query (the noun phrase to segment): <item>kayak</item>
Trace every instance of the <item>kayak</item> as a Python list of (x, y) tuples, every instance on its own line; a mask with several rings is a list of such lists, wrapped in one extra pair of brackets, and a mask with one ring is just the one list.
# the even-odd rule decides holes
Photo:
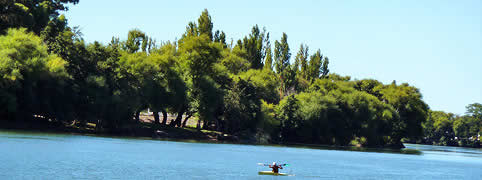
[(261, 171), (257, 173), (260, 175), (267, 175), (282, 176), (288, 176), (288, 174), (286, 173), (275, 173), (271, 171)]

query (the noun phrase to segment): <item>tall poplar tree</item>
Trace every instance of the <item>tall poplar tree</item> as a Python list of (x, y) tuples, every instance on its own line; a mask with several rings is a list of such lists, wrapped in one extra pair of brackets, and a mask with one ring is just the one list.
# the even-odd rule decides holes
[(314, 81), (316, 79), (320, 77), (320, 73), (322, 61), (323, 55), (322, 57), (321, 52), (319, 49), (317, 52), (310, 57), (309, 68), (308, 80)]
[(321, 78), (327, 78), (329, 73), (329, 71), (328, 67), (329, 61), (328, 57), (324, 57), (324, 58), (321, 68)]
[(259, 28), (258, 25), (254, 25), (252, 29), (251, 33), (248, 37), (244, 37), (243, 41), (242, 42), (242, 46), (246, 52), (247, 54), (247, 59), (251, 64), (251, 68), (257, 69), (261, 69), (263, 66), (262, 62), (265, 57), (265, 50), (266, 46), (264, 46), (264, 42), (266, 31), (264, 28), (262, 32)]
[(307, 60), (309, 55), (308, 54), (308, 46), (301, 44), (298, 52), (295, 59), (295, 65), (297, 72), (300, 71), (303, 78), (306, 78)]
[(280, 74), (281, 73), (290, 65), (289, 60), (291, 56), (290, 50), (289, 47), (287, 40), (287, 34), (285, 33), (284, 32), (280, 41), (275, 41), (274, 59), (275, 63), (276, 73)]
[(267, 44), (266, 50), (266, 54), (265, 58), (264, 67), (262, 68), (267, 69), (269, 69), (267, 70), (273, 71), (272, 62), (273, 61), (271, 49), (271, 44)]

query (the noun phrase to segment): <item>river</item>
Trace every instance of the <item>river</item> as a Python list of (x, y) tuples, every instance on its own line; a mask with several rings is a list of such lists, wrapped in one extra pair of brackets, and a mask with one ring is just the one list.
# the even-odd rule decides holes
[[(0, 130), (0, 179), (478, 179), (482, 179), (482, 149), (476, 149), (407, 144), (407, 148), (421, 150), (420, 154), (408, 154), (352, 151), (272, 146), (225, 144), (201, 143), (153, 140), (130, 138), (118, 138), (63, 134), (36, 133), (20, 131), (10, 131)], [(281, 171), (293, 175), (289, 177), (258, 175), (257, 171), (270, 170), (265, 167), (256, 165), (259, 163), (270, 163), (274, 161), (290, 164)]]

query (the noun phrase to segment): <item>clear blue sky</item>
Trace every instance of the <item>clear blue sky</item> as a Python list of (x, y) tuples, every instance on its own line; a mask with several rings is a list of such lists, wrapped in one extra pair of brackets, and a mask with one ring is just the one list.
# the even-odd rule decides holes
[(182, 35), (188, 22), (197, 20), (204, 7), (208, 9), (214, 23), (214, 28), (225, 31), (229, 40), (236, 40), (250, 33), (251, 26), (257, 24), (271, 32), (271, 40), (280, 39), (282, 32), (286, 32), (293, 57), (302, 43), (307, 44), (311, 53), (319, 49), (330, 58), (330, 70), (341, 75), (348, 75), (356, 79), (374, 78), (388, 84), (394, 80), (398, 83), (406, 82), (419, 88), (423, 94), (423, 98), (433, 110), (441, 110), (458, 114), (465, 114), (465, 105), (476, 102), (482, 103), (482, 1), (478, 0), (441, 0), (357, 1), (353, 0), (339, 1), (321, 1), (313, 0), (279, 1), (246, 0), (240, 1), (195, 1), (177, 0), (173, 1), (139, 0), (134, 1), (120, 0), (80, 0), (79, 4), (72, 6), (66, 14), (69, 20), (69, 26), (80, 26), (87, 42), (99, 41), (107, 44), (113, 35), (125, 40), (129, 29), (138, 28), (159, 41), (174, 40)]

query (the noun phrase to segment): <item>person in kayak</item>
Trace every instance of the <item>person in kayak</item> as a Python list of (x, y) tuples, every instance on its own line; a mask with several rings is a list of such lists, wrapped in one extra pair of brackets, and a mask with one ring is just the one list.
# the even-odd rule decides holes
[(272, 165), (269, 165), (269, 168), (272, 168), (272, 172), (275, 173), (279, 173), (279, 169), (283, 169), (284, 168), (280, 165), (277, 165), (276, 162), (273, 162)]

